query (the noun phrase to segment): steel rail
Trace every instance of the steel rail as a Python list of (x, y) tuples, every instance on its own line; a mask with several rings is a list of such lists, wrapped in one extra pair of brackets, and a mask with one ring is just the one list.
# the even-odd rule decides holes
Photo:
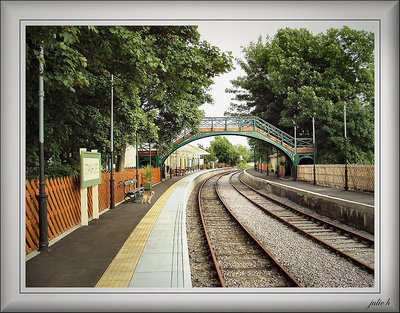
[(207, 228), (205, 224), (205, 221), (202, 208), (201, 199), (201, 193), (203, 189), (203, 187), (208, 181), (216, 176), (221, 175), (221, 176), (229, 174), (227, 173), (219, 173), (217, 174), (212, 176), (204, 180), (200, 187), (199, 191), (198, 192), (198, 206), (201, 219), (206, 238), (210, 251), (215, 268), (222, 287), (226, 287), (226, 284), (222, 276), (222, 273), (217, 260), (216, 257), (214, 250), (212, 246), (210, 238), (208, 234)]
[[(300, 282), (297, 281), (272, 254), (262, 245), (240, 221), (236, 216), (229, 208), (229, 207), (225, 202), (220, 195), (218, 187), (218, 183), (219, 179), (221, 179), (223, 175), (221, 175), (218, 179), (215, 184), (215, 188), (218, 196), (221, 202), (230, 214), (236, 221), (245, 231), (258, 245), (271, 259), (284, 274), (288, 279), (298, 287), (303, 287)], [(239, 171), (234, 171), (236, 172), (231, 172), (226, 174), (226, 175), (230, 174), (233, 175), (238, 172), (241, 172)]]
[(240, 182), (253, 191), (265, 198), (279, 205), (284, 207), (297, 214), (305, 216), (310, 219), (323, 223), (334, 229), (338, 232), (344, 233), (352, 237), (360, 240), (365, 242), (370, 246), (374, 247), (374, 240), (339, 226), (315, 216), (302, 211), (282, 202), (271, 197), (257, 190), (246, 183), (241, 179), (242, 173), (239, 177)]
[[(343, 251), (338, 249), (330, 244), (320, 239), (298, 227), (282, 218), (247, 196), (236, 187), (232, 182), (232, 175), (230, 178), (230, 182), (237, 192), (241, 194), (245, 198), (258, 207), (262, 209), (271, 216), (277, 219), (290, 227), (303, 234), (318, 242), (322, 245), (343, 256), (349, 259), (357, 265), (361, 267), (366, 269), (370, 273), (374, 273), (374, 268), (367, 264), (355, 258)], [(263, 194), (256, 191), (259, 194), (264, 197), (285, 208), (287, 208), (291, 206), (289, 206), (278, 201), (274, 200)], [(332, 223), (319, 219), (317, 219), (321, 222), (329, 225)], [(244, 183), (239, 179), (240, 181), (247, 186), (249, 186)], [(255, 190), (251, 186), (250, 189)]]

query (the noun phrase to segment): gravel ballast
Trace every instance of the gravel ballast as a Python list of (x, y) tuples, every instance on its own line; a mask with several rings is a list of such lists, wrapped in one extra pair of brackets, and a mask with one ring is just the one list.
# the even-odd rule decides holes
[(229, 183), (229, 175), (220, 179), (219, 190), (222, 198), (236, 216), (250, 231), (301, 284), (306, 287), (334, 287), (338, 288), (361, 287), (373, 287), (374, 283), (374, 275), (368, 273), (364, 270), (320, 245), (287, 227), (263, 212), (257, 207), (249, 201), (241, 196)]

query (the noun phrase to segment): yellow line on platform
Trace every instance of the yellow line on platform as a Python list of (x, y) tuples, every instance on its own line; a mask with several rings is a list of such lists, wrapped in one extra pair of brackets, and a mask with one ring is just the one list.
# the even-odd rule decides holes
[(182, 181), (182, 179), (170, 187), (155, 203), (135, 228), (98, 282), (95, 287), (128, 287), (138, 262), (140, 258), (148, 238), (158, 217), (166, 202), (172, 193)]

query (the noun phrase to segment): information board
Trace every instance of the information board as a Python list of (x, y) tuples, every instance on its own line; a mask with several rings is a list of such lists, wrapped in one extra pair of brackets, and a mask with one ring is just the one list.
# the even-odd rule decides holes
[(102, 180), (101, 179), (101, 154), (97, 152), (91, 152), (81, 151), (81, 188), (85, 188), (96, 185), (101, 184)]

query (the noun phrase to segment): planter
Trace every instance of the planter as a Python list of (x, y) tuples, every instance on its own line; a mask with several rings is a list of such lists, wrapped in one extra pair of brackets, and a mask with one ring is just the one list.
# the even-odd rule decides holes
[(152, 188), (152, 183), (150, 182), (147, 182), (143, 183), (143, 186), (144, 190), (151, 190)]
[(283, 165), (279, 165), (279, 170), (278, 174), (279, 172), (279, 177), (281, 177), (285, 176), (285, 167)]

